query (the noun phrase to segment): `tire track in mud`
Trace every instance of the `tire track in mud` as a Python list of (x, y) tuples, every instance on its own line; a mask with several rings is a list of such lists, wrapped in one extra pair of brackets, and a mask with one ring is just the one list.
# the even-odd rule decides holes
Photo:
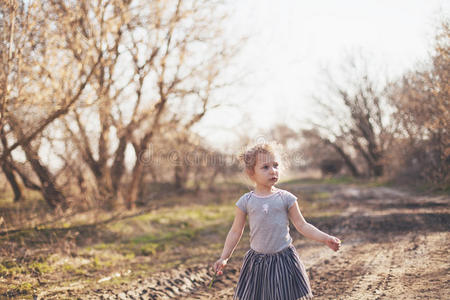
[(388, 284), (392, 277), (392, 273), (393, 265), (400, 252), (400, 247), (392, 247), (391, 244), (377, 244), (371, 245), (371, 249), (366, 252), (364, 248), (360, 250), (368, 254), (359, 256), (359, 261), (367, 260), (362, 269), (362, 275), (358, 276), (358, 280), (352, 288), (350, 293), (344, 294), (346, 299), (369, 299), (367, 298), (380, 299), (386, 297)]
[(205, 286), (205, 284), (211, 280), (211, 271), (206, 267), (197, 266), (184, 269), (175, 269), (168, 272), (162, 272), (158, 274), (153, 274), (151, 278), (138, 280), (135, 284), (128, 286), (126, 290), (118, 294), (114, 293), (114, 291), (102, 291), (102, 293), (97, 295), (98, 298), (103, 299), (186, 299), (185, 296), (196, 290)]
[(342, 248), (342, 255), (338, 255), (334, 261), (325, 261), (313, 266), (311, 271), (312, 275), (311, 282), (316, 299), (372, 299), (376, 300), (389, 299), (450, 299), (450, 291), (448, 287), (450, 280), (450, 264), (448, 260), (449, 248), (446, 242), (450, 237), (450, 233), (411, 233), (401, 237), (396, 237), (385, 243), (374, 243), (354, 245), (349, 249)]
[(450, 262), (448, 259), (450, 253), (448, 242), (450, 235), (449, 231), (436, 233), (416, 234), (411, 236), (401, 256), (400, 260), (393, 271), (394, 276), (391, 282), (390, 296), (396, 299), (450, 299)]
[(384, 260), (385, 253), (378, 245), (372, 244), (362, 244), (358, 245), (354, 245), (342, 248), (340, 254), (331, 260), (326, 259), (311, 267), (310, 278), (313, 291), (316, 299), (363, 299), (361, 298), (351, 298), (355, 295), (372, 288), (374, 271)]
[(208, 287), (213, 277), (213, 273), (209, 266), (200, 266), (190, 267), (186, 269), (180, 268), (166, 272), (155, 274), (149, 279), (142, 279), (131, 285), (121, 292), (117, 293), (112, 290), (103, 290), (90, 295), (88, 299), (103, 299), (107, 300), (118, 299), (210, 299), (226, 299), (227, 294), (233, 296), (233, 287), (239, 272), (239, 266), (235, 263), (229, 265), (224, 275), (216, 278), (211, 288)]

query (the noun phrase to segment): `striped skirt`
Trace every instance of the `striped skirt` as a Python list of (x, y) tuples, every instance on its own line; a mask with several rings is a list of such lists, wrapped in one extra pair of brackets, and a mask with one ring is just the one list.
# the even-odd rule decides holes
[(300, 259), (294, 246), (292, 245), (276, 253), (270, 254), (259, 253), (251, 249), (245, 255), (238, 282), (235, 292), (234, 299), (243, 300), (304, 300), (313, 298), (310, 286), (309, 280), (306, 273), (305, 268)]

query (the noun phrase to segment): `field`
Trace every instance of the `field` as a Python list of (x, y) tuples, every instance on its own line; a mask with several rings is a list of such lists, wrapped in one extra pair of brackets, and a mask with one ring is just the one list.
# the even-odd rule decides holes
[[(0, 298), (49, 299), (232, 299), (242, 258), (248, 248), (248, 232), (247, 228), (223, 276), (217, 278), (210, 287), (212, 276), (211, 265), (220, 255), (224, 240), (233, 218), (234, 202), (247, 188), (237, 185), (227, 192), (173, 195), (155, 203), (141, 211), (112, 214), (68, 216), (58, 221), (1, 232)], [(295, 246), (309, 274), (315, 299), (450, 299), (449, 225), (450, 217), (450, 196), (443, 194), (435, 194), (413, 191), (409, 189), (358, 182), (326, 180), (294, 180), (279, 185), (300, 197), (299, 204), (307, 221), (342, 240), (342, 249), (336, 253), (324, 246), (306, 239), (291, 228)], [(4, 217), (3, 223), (14, 222)]]

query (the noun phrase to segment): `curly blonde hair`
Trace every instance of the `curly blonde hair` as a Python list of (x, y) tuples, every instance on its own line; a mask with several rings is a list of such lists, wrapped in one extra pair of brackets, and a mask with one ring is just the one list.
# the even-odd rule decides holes
[(278, 153), (276, 145), (274, 145), (267, 143), (260, 143), (250, 148), (244, 152), (239, 155), (239, 159), (243, 162), (247, 171), (253, 171), (256, 164), (257, 156), (259, 154), (270, 154), (276, 156), (277, 156)]

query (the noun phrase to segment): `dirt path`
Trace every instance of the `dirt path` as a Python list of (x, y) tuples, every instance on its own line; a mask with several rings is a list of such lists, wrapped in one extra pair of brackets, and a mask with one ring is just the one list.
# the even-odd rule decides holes
[(323, 263), (312, 266), (313, 274), (320, 276), (318, 281), (315, 277), (313, 283), (316, 296), (320, 299), (449, 299), (450, 295), (448, 285), (449, 280), (448, 273), (449, 267), (446, 240), (449, 234), (433, 233), (425, 236), (411, 233), (405, 236), (393, 238), (389, 242), (357, 244), (343, 248), (341, 254), (327, 264)]
[[(411, 195), (391, 189), (383, 188), (340, 189), (333, 193), (331, 201), (337, 205), (345, 205), (345, 210), (339, 217), (317, 220), (313, 218), (309, 221), (317, 226), (342, 238), (344, 247), (336, 254), (325, 247), (295, 235), (296, 247), (309, 273), (315, 299), (450, 299), (449, 223), (450, 219), (450, 197), (446, 196), (424, 197)], [(232, 299), (234, 287), (238, 279), (241, 256), (231, 262), (224, 275), (217, 279), (212, 288), (207, 288), (212, 276), (209, 266), (203, 265), (157, 274), (148, 280), (141, 280), (119, 291), (91, 291), (89, 298), (112, 299)]]

